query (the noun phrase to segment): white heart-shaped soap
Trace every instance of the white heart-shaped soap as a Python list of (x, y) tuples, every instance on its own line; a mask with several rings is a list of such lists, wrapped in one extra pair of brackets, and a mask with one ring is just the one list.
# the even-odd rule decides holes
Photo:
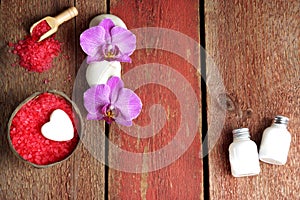
[(86, 79), (90, 87), (94, 86), (92, 85), (102, 84), (106, 84), (107, 80), (111, 77), (114, 76), (121, 77), (121, 66), (120, 62), (116, 61), (112, 62), (104, 61), (100, 61), (102, 62), (95, 62), (88, 65), (86, 72)]
[(112, 20), (115, 25), (115, 26), (119, 26), (123, 28), (127, 29), (127, 27), (125, 23), (118, 17), (114, 15), (110, 14), (102, 14), (97, 16), (92, 19), (89, 25), (89, 27), (93, 27), (98, 25), (102, 20), (108, 18)]
[(46, 123), (42, 126), (41, 131), (42, 135), (48, 139), (55, 141), (66, 141), (71, 140), (74, 136), (74, 130), (71, 119), (69, 117), (64, 111), (60, 109), (55, 109), (52, 113), (50, 117), (50, 121)]

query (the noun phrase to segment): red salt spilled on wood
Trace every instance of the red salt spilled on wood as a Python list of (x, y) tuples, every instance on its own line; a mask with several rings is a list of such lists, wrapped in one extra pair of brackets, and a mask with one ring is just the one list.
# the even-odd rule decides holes
[[(64, 98), (51, 93), (44, 93), (31, 100), (21, 107), (14, 117), (10, 129), (10, 135), (12, 144), (19, 155), (29, 162), (39, 165), (45, 165), (57, 162), (62, 160), (71, 154), (79, 141), (79, 136), (75, 127), (76, 119), (73, 113), (71, 104)], [(49, 121), (51, 113), (56, 109), (60, 109), (66, 112), (71, 119), (74, 129), (74, 138), (68, 141), (60, 142), (50, 140), (44, 137), (41, 133), (41, 127)]]
[[(19, 64), (23, 67), (29, 71), (40, 72), (46, 71), (52, 67), (52, 62), (54, 58), (58, 56), (61, 50), (60, 45), (61, 45), (59, 41), (55, 40), (54, 35), (40, 42), (37, 42), (41, 36), (46, 32), (52, 28), (48, 25), (46, 21), (41, 21), (33, 30), (32, 35), (26, 36), (24, 40), (21, 40), (17, 43), (13, 45), (14, 48), (13, 53), (18, 55), (20, 59)], [(11, 42), (8, 46), (12, 46)]]

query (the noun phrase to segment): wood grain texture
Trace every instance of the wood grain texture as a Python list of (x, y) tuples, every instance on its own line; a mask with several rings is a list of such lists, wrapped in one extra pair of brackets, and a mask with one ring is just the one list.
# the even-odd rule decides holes
[[(0, 162), (0, 198), (8, 200), (23, 199), (103, 199), (104, 193), (104, 166), (90, 155), (82, 143), (70, 159), (63, 163), (53, 167), (45, 169), (36, 169), (25, 164), (16, 158), (10, 150), (6, 140), (6, 127), (10, 115), (18, 104), (31, 94), (37, 91), (45, 91), (51, 89), (55, 89), (65, 93), (71, 98), (76, 72), (80, 70), (77, 63), (82, 62), (84, 56), (78, 45), (79, 35), (82, 31), (88, 27), (88, 23), (90, 19), (99, 13), (105, 12), (106, 8), (105, 2), (99, 1), (89, 1), (89, 3), (82, 1), (72, 2), (74, 1), (42, 1), (38, 0), (24, 1), (1, 1), (0, 8), (0, 51), (1, 57), (0, 61), (1, 65), (0, 71), (1, 77), (0, 84), (1, 92), (0, 99), (1, 115), (0, 120), (1, 128), (0, 151), (1, 155)], [(16, 56), (9, 52), (8, 42), (16, 42), (29, 33), (29, 29), (32, 24), (38, 20), (48, 15), (54, 16), (67, 8), (76, 5), (79, 11), (78, 17), (61, 25), (55, 37), (63, 43), (61, 55), (53, 61), (53, 68), (46, 72), (40, 74), (27, 72), (22, 68), (18, 66), (12, 66), (17, 60)], [(93, 133), (104, 129), (104, 124), (93, 124), (93, 122), (85, 122), (87, 131)], [(99, 148), (100, 154), (103, 148)]]
[[(227, 91), (219, 96), (219, 101), (211, 102), (208, 97), (208, 110), (219, 112), (227, 106), (226, 121), (221, 136), (209, 155), (210, 199), (298, 199), (300, 188), (299, 156), (300, 142), (297, 132), (300, 122), (300, 105), (299, 30), (300, 2), (296, 0), (237, 1), (205, 0), (205, 14), (206, 46), (208, 54), (212, 57), (217, 65)], [(0, 101), (0, 199), (10, 200), (21, 199), (104, 199), (105, 185), (108, 185), (108, 199), (203, 199), (202, 160), (198, 157), (201, 146), (201, 125), (197, 130), (193, 143), (181, 157), (170, 165), (153, 172), (131, 173), (109, 168), (109, 181), (105, 183), (105, 169), (99, 158), (103, 158), (105, 143), (99, 137), (104, 131), (104, 123), (85, 121), (85, 139), (70, 159), (56, 166), (46, 169), (35, 169), (18, 160), (9, 149), (6, 139), (6, 128), (9, 117), (18, 104), (34, 92), (52, 89), (60, 90), (71, 97), (76, 79), (75, 91), (78, 103), (82, 104), (80, 97), (88, 86), (84, 80), (85, 67), (81, 65), (85, 57), (79, 46), (79, 36), (88, 26), (90, 20), (95, 16), (107, 11), (106, 2), (101, 0), (52, 1), (38, 0), (1, 0), (0, 5), (0, 86), (1, 90)], [(181, 124), (183, 112), (179, 100), (172, 89), (151, 81), (135, 90), (144, 103), (142, 114), (135, 122), (138, 131), (149, 125), (158, 130), (165, 114), (166, 122), (160, 131), (154, 132), (151, 138), (139, 138), (130, 135), (115, 124), (111, 126), (110, 141), (121, 149), (136, 153), (154, 152), (172, 142)], [(261, 163), (261, 174), (255, 177), (235, 178), (231, 177), (228, 156), (228, 147), (232, 140), (232, 129), (245, 126), (250, 128), (252, 138), (259, 146), (263, 130), (270, 125), (273, 117), (279, 113), (290, 117), (289, 129), (292, 134), (292, 141), (287, 164), (283, 166), (277, 166)], [(110, 0), (111, 13), (121, 17), (130, 29), (145, 27), (159, 27), (178, 31), (199, 42), (199, 1), (154, 0), (148, 1)], [(77, 6), (79, 14), (76, 18), (61, 26), (56, 36), (58, 40), (63, 42), (62, 53), (54, 62), (54, 68), (41, 74), (27, 72), (18, 66), (12, 67), (18, 58), (9, 51), (8, 42), (16, 42), (28, 34), (31, 24), (47, 15), (53, 16), (71, 6)], [(164, 80), (170, 85), (174, 84), (180, 89), (187, 90), (190, 86), (198, 97), (197, 101), (201, 103), (199, 82), (200, 78), (196, 69), (183, 58), (169, 51), (145, 48), (137, 50), (132, 56), (132, 64), (122, 64), (126, 87), (135, 88), (138, 81), (145, 80)], [(111, 163), (130, 164), (134, 162), (141, 162), (135, 171), (146, 170), (156, 165), (161, 161), (131, 160), (110, 150), (109, 157)], [(173, 76), (174, 71), (163, 72), (168, 67), (181, 75), (190, 85), (185, 85)], [(160, 46), (167, 47), (170, 43), (153, 37), (151, 42)], [(144, 71), (138, 71), (143, 64), (160, 63)], [(183, 48), (176, 38), (171, 42), (179, 45), (178, 49)], [(138, 42), (146, 38), (141, 34), (137, 36)], [(160, 104), (160, 110), (152, 109), (155, 104)], [(190, 49), (185, 53), (189, 56), (195, 53)], [(195, 120), (192, 113), (188, 118), (189, 122)], [(167, 154), (162, 158), (167, 159), (173, 155)], [(136, 74), (127, 75), (136, 69)], [(187, 133), (191, 132), (186, 124)], [(210, 126), (213, 121), (207, 121)], [(186, 102), (190, 100), (187, 95)]]
[[(172, 143), (181, 125), (181, 118), (186, 110), (181, 110), (180, 101), (175, 94), (175, 90), (180, 91), (192, 87), (199, 105), (188, 117), (188, 121), (200, 120), (192, 113), (200, 111), (200, 77), (196, 69), (183, 58), (175, 54), (176, 49), (185, 47), (176, 37), (169, 43), (178, 44), (172, 51), (164, 51), (157, 48), (143, 48), (136, 50), (132, 56), (132, 64), (122, 64), (125, 87), (135, 88), (143, 103), (143, 109), (141, 114), (135, 121), (133, 129), (122, 130), (114, 124), (111, 126), (110, 137), (112, 144), (121, 149), (133, 153), (142, 153), (157, 152), (168, 144)], [(185, 134), (192, 134), (193, 131), (197, 132), (192, 144), (184, 154), (170, 165), (156, 171), (148, 172), (147, 170), (155, 168), (162, 161), (157, 159), (147, 160), (147, 156), (137, 157), (130, 157), (123, 153), (116, 153), (110, 145), (109, 152), (109, 161), (118, 165), (119, 169), (110, 168), (109, 173), (108, 191), (109, 199), (178, 199), (203, 199), (202, 161), (199, 157), (201, 132), (201, 126), (194, 130), (189, 130), (189, 123), (184, 124)], [(150, 37), (153, 43), (163, 47), (168, 46), (169, 40), (164, 41), (152, 35), (141, 34), (136, 29), (145, 27), (159, 27), (180, 32), (199, 42), (199, 5), (197, 1), (179, 1), (171, 0), (159, 1), (155, 0), (151, 1), (119, 1), (113, 0), (110, 7), (111, 13), (120, 17), (127, 25), (130, 30), (134, 28), (137, 34), (137, 43)], [(173, 76), (172, 70), (184, 77), (188, 85), (184, 85), (181, 81)], [(146, 131), (145, 126), (150, 127), (154, 130), (148, 138), (140, 138)], [(160, 159), (167, 161), (174, 152), (165, 153)], [(123, 168), (119, 166), (135, 166), (136, 171), (126, 172), (127, 167)], [(161, 105), (159, 111), (154, 111), (150, 108), (155, 104)], [(200, 53), (193, 52), (192, 45), (186, 50), (186, 54)], [(191, 97), (187, 96), (183, 103), (190, 104)], [(144, 64), (155, 63), (143, 71)], [(166, 113), (166, 123), (163, 119), (164, 109)], [(139, 85), (143, 80), (147, 80), (145, 85)], [(184, 139), (177, 146), (184, 145)], [(178, 89), (170, 89), (175, 84)], [(145, 173), (134, 173), (143, 170)], [(167, 36), (162, 30), (161, 34)], [(191, 103), (191, 107), (197, 105)], [(200, 60), (199, 55), (196, 59)]]
[[(300, 2), (296, 0), (288, 1), (224, 1), (214, 0), (205, 2), (205, 10), (206, 48), (208, 53), (214, 60), (222, 76), (227, 92), (219, 103), (229, 105), (224, 127), (218, 142), (209, 155), (210, 199), (299, 199), (300, 183), (299, 159), (300, 141), (297, 133), (300, 122), (299, 116), (300, 112), (300, 87), (299, 30)], [(271, 124), (273, 116), (280, 114), (290, 117), (289, 129), (292, 134), (292, 141), (287, 164), (283, 166), (275, 166), (260, 162), (261, 172), (259, 176), (240, 178), (231, 177), (228, 153), (228, 148), (232, 140), (231, 130), (241, 127), (249, 127), (252, 138), (259, 147), (263, 130)], [(208, 109), (215, 109), (218, 105), (214, 103), (208, 102)], [(227, 105), (220, 105), (219, 109)]]
[[(77, 199), (104, 199), (105, 187), (105, 166), (101, 163), (99, 159), (104, 157), (105, 144), (101, 136), (105, 135), (105, 125), (103, 121), (93, 121), (85, 120), (85, 129), (84, 136), (82, 139), (81, 151), (75, 154), (74, 156), (77, 162), (74, 164), (78, 166), (76, 169), (76, 178), (75, 176), (77, 187)], [(76, 27), (75, 31), (76, 37), (75, 47), (76, 51), (76, 64), (73, 66), (76, 71), (76, 75), (75, 84), (73, 90), (73, 94), (82, 112), (84, 119), (86, 116), (86, 112), (83, 106), (83, 92), (89, 88), (85, 77), (86, 65), (82, 64), (86, 56), (79, 45), (79, 38), (81, 33), (89, 27), (89, 23), (92, 18), (100, 14), (106, 13), (107, 8), (106, 1), (98, 0), (89, 1), (83, 0), (76, 0), (76, 7), (79, 13), (76, 19)]]

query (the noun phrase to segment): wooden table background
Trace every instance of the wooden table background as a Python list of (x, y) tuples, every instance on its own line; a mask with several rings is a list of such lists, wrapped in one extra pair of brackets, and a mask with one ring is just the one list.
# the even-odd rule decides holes
[[(160, 0), (76, 0), (72, 1), (62, 0), (49, 1), (45, 0), (0, 0), (0, 75), (0, 106), (1, 110), (0, 125), (0, 199), (10, 200), (27, 199), (173, 199), (300, 199), (300, 185), (299, 155), (300, 149), (299, 135), (300, 113), (300, 87), (299, 28), (300, 4), (299, 0), (267, 0), (263, 1), (231, 0), (227, 1), (219, 0)], [(82, 143), (69, 161), (47, 169), (35, 169), (18, 160), (9, 149), (6, 136), (8, 118), (18, 104), (34, 92), (55, 89), (62, 91), (71, 97), (75, 77), (85, 56), (79, 46), (79, 35), (87, 28), (91, 19), (97, 15), (110, 12), (124, 20), (129, 29), (144, 27), (161, 27), (178, 31), (192, 38), (200, 43), (215, 62), (222, 77), (226, 90), (216, 102), (212, 101), (203, 81), (192, 66), (183, 59), (169, 52), (156, 49), (138, 50), (132, 55), (133, 63), (122, 65), (124, 74), (139, 65), (154, 62), (170, 66), (186, 78), (198, 96), (201, 122), (195, 138), (188, 150), (176, 161), (167, 167), (153, 172), (143, 173), (128, 173), (108, 168), (92, 156)], [(235, 179), (231, 176), (228, 158), (228, 147), (232, 140), (231, 130), (243, 126), (250, 128), (252, 138), (259, 146), (263, 129), (270, 125), (272, 119), (277, 113), (290, 117), (289, 129), (292, 134), (292, 141), (287, 164), (283, 166), (275, 166), (261, 163), (261, 172), (259, 176)], [(76, 18), (61, 26), (56, 37), (63, 43), (62, 54), (55, 60), (53, 69), (41, 74), (26, 72), (23, 68), (11, 66), (18, 60), (16, 56), (9, 52), (8, 42), (16, 42), (26, 36), (32, 23), (47, 15), (54, 16), (70, 6), (76, 6), (80, 13)], [(106, 132), (112, 142), (124, 149), (135, 152), (148, 152), (157, 150), (172, 140), (180, 122), (178, 103), (171, 91), (159, 85), (149, 84), (135, 91), (141, 96), (144, 106), (142, 114), (135, 122), (142, 126), (149, 123), (148, 111), (152, 104), (161, 104), (169, 113), (165, 127), (154, 137), (147, 139), (139, 140), (124, 133), (115, 125), (106, 128), (104, 123), (85, 121), (86, 135)], [(222, 109), (227, 109), (226, 117), (221, 136), (207, 157), (200, 159), (201, 141), (214, 119), (209, 119), (209, 114), (217, 105)], [(99, 146), (98, 153), (107, 156), (107, 160), (116, 159), (104, 151), (105, 143)], [(203, 78), (209, 70), (205, 64), (205, 57), (201, 57), (201, 70)], [(130, 80), (124, 84), (130, 85)], [(195, 120), (191, 115), (189, 120)]]

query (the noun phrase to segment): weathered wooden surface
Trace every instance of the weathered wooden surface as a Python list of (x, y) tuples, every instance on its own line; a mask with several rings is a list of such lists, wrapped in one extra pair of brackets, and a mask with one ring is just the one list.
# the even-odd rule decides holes
[[(227, 113), (225, 126), (218, 141), (209, 155), (210, 199), (299, 199), (300, 183), (300, 161), (299, 157), (300, 143), (298, 134), (300, 121), (300, 113), (299, 109), (300, 103), (300, 93), (299, 30), (300, 2), (296, 0), (288, 1), (228, 1), (214, 0), (205, 2), (206, 28), (206, 48), (209, 55), (214, 59), (223, 78), (228, 97), (227, 102), (230, 106)], [(287, 164), (283, 166), (275, 166), (260, 162), (261, 172), (259, 176), (243, 178), (233, 178), (230, 173), (230, 167), (228, 157), (228, 147), (232, 140), (231, 130), (242, 126), (250, 128), (252, 138), (259, 146), (263, 130), (271, 124), (273, 116), (280, 114), (290, 117), (289, 129), (292, 134), (292, 141)], [(209, 110), (219, 106), (215, 103), (209, 102)]]
[[(7, 42), (16, 42), (29, 33), (30, 26), (36, 21), (48, 15), (54, 16), (65, 9), (75, 5), (69, 1), (48, 1), (32, 0), (30, 1), (1, 1), (0, 6), (0, 52), (1, 56), (0, 61), (1, 65), (0, 72), (1, 76), (0, 85), (1, 90), (0, 101), (1, 113), (0, 122), (1, 126), (0, 151), (0, 199), (10, 200), (21, 199), (90, 199), (94, 198), (103, 199), (104, 195), (104, 165), (94, 159), (81, 143), (75, 153), (69, 160), (58, 165), (47, 169), (36, 169), (29, 166), (20, 161), (13, 155), (8, 146), (6, 139), (6, 125), (10, 115), (18, 104), (34, 92), (39, 91), (45, 91), (49, 89), (55, 89), (64, 92), (71, 97), (76, 73), (85, 56), (78, 47), (78, 38), (80, 33), (88, 27), (89, 20), (97, 14), (106, 12), (106, 6), (104, 1), (76, 1), (76, 6), (79, 12), (78, 17), (62, 25), (59, 29), (56, 37), (59, 41), (63, 42), (61, 55), (54, 62), (54, 66), (50, 71), (40, 74), (27, 72), (18, 66), (13, 67), (12, 65), (17, 60), (16, 56), (9, 52)], [(95, 126), (95, 124), (87, 123), (86, 128), (88, 132), (96, 132), (104, 129), (104, 123)], [(99, 152), (103, 148), (99, 148)]]
[[(91, 149), (99, 156), (100, 155), (104, 158), (104, 150), (105, 146), (104, 141), (97, 141), (93, 137), (105, 133), (105, 125), (103, 121), (91, 121), (85, 120), (85, 128), (84, 137), (82, 140), (82, 146), (79, 153), (74, 154), (76, 162), (73, 164), (78, 165), (77, 169), (77, 173), (74, 178), (77, 185), (77, 190), (73, 192), (77, 195), (75, 199), (104, 199), (105, 187), (105, 166), (94, 155), (90, 153)], [(75, 34), (74, 49), (76, 52), (76, 61), (74, 65), (69, 68), (75, 68), (77, 73), (75, 83), (77, 83), (81, 86), (76, 85), (73, 89), (73, 97), (76, 92), (82, 94), (88, 87), (88, 86), (85, 80), (85, 68), (81, 65), (86, 55), (82, 51), (79, 44), (79, 37), (81, 33), (89, 27), (89, 23), (92, 18), (102, 13), (106, 13), (107, 7), (106, 2), (101, 0), (85, 1), (87, 0), (76, 0), (75, 5), (79, 13), (76, 18)], [(82, 107), (82, 95), (78, 96), (75, 95), (76, 99), (79, 100), (78, 105)], [(82, 111), (84, 119), (86, 113)]]
[[(186, 54), (196, 55), (199, 62), (199, 52), (195, 52), (193, 44), (182, 44), (181, 38), (161, 38), (151, 34), (147, 36), (143, 34), (137, 34), (137, 41), (146, 40), (150, 36), (155, 45), (152, 49), (146, 48), (144, 43), (138, 46), (144, 47), (136, 51), (132, 56), (133, 63), (122, 65), (125, 78), (125, 86), (135, 88), (143, 103), (143, 110), (133, 128), (137, 131), (126, 130), (122, 132), (116, 125), (112, 125), (110, 135), (112, 143), (124, 150), (135, 153), (142, 153), (157, 152), (168, 144), (172, 143), (181, 125), (180, 117), (184, 116), (188, 110), (184, 110), (179, 99), (171, 88), (176, 83), (177, 91), (186, 90), (191, 86), (197, 96), (198, 106), (193, 110), (200, 113), (200, 75), (188, 61), (174, 53), (179, 48), (183, 48)], [(136, 155), (133, 159), (123, 154), (111, 152), (109, 158), (111, 162), (117, 162), (121, 167), (123, 163), (135, 166), (135, 162), (140, 163), (132, 172), (109, 169), (109, 199), (203, 199), (202, 168), (202, 161), (199, 157), (201, 134), (201, 125), (195, 130), (190, 130), (191, 126), (187, 123), (184, 127), (187, 135), (195, 131), (197, 132), (193, 142), (186, 152), (177, 160), (165, 168), (152, 172), (147, 171), (160, 163), (162, 159), (167, 161), (175, 150), (157, 159), (148, 160), (147, 155), (140, 158)], [(129, 29), (133, 29), (149, 27), (158, 27), (178, 31), (199, 42), (199, 2), (190, 0), (186, 1), (167, 0), (163, 1), (117, 1), (113, 0), (110, 7), (111, 13), (119, 16), (125, 21)], [(138, 138), (146, 132), (142, 127), (149, 126), (155, 129), (162, 124), (162, 130), (156, 130), (147, 138)], [(156, 114), (151, 116), (149, 108), (155, 104), (159, 104), (163, 107)], [(188, 84), (185, 84), (172, 74), (170, 68), (183, 76)], [(169, 43), (178, 44), (175, 48), (165, 51), (159, 49), (168, 46)], [(188, 121), (200, 120), (192, 111), (188, 116)], [(197, 104), (191, 103), (191, 97), (187, 95), (183, 104), (190, 104), (191, 108)], [(143, 64), (157, 63), (146, 67), (150, 68), (144, 74)], [(141, 79), (147, 80), (146, 84), (136, 88)], [(163, 119), (163, 108), (167, 114), (165, 123)], [(167, 33), (161, 30), (161, 34), (168, 37)], [(134, 76), (129, 75), (132, 69)], [(145, 173), (134, 173), (143, 170)], [(163, 85), (165, 79), (167, 84)], [(136, 135), (127, 135), (134, 133)]]
[[(69, 160), (58, 165), (47, 169), (35, 169), (18, 160), (9, 149), (6, 139), (6, 129), (8, 118), (18, 104), (34, 92), (55, 89), (62, 91), (71, 97), (76, 75), (85, 72), (81, 65), (85, 57), (79, 46), (79, 36), (88, 26), (90, 20), (98, 14), (110, 12), (121, 17), (130, 29), (145, 27), (160, 27), (180, 32), (199, 42), (199, 10), (203, 9), (197, 1), (156, 0), (148, 1), (113, 0), (109, 1), (95, 0), (58, 1), (34, 0), (27, 1), (13, 0), (1, 0), (0, 5), (0, 91), (0, 199), (10, 200), (21, 199), (191, 199), (204, 199), (204, 189), (209, 190), (210, 199), (298, 199), (300, 188), (299, 156), (300, 144), (297, 133), (300, 122), (300, 106), (299, 31), (300, 2), (296, 0), (283, 1), (223, 1), (219, 0), (205, 1), (205, 38), (208, 55), (214, 60), (223, 79), (226, 93), (220, 94), (219, 99), (211, 99), (208, 91), (208, 115), (212, 111), (221, 112), (224, 107), (229, 106), (221, 136), (209, 155), (209, 184), (203, 184), (203, 165), (199, 154), (201, 147), (201, 123), (208, 119), (208, 127), (213, 124), (210, 118), (200, 119), (196, 135), (190, 147), (180, 158), (168, 166), (153, 172), (137, 173), (130, 173), (111, 168), (107, 171), (98, 158), (104, 156), (104, 141), (94, 139), (104, 132), (104, 122), (85, 122), (86, 129), (84, 141)], [(263, 129), (270, 125), (272, 119), (277, 113), (290, 117), (289, 129), (292, 134), (292, 142), (288, 161), (285, 166), (274, 166), (262, 163), (260, 176), (236, 179), (231, 176), (228, 158), (228, 147), (232, 140), (231, 130), (243, 126), (249, 126), (253, 140), (259, 145)], [(154, 152), (172, 142), (181, 124), (181, 116), (185, 116), (179, 100), (170, 88), (153, 82), (135, 89), (144, 104), (142, 115), (135, 121), (138, 131), (149, 124), (155, 129), (159, 129), (165, 113), (166, 121), (161, 131), (154, 132), (151, 138), (138, 138), (129, 135), (114, 124), (109, 132), (111, 142), (122, 149), (135, 153)], [(76, 6), (79, 12), (77, 17), (61, 26), (56, 36), (58, 40), (64, 43), (62, 53), (54, 62), (54, 66), (50, 71), (40, 74), (27, 72), (22, 68), (13, 65), (17, 59), (9, 50), (7, 42), (16, 42), (26, 35), (32, 23), (47, 15), (53, 16), (71, 6)], [(122, 65), (126, 87), (137, 88), (136, 83), (142, 80), (162, 80), (188, 91), (188, 87), (174, 78), (174, 71), (163, 72), (169, 67), (182, 75), (196, 94), (198, 106), (194, 111), (206, 110), (201, 105), (200, 77), (196, 69), (181, 56), (165, 50), (147, 48), (138, 50), (132, 55), (133, 63)], [(135, 171), (146, 170), (161, 162), (156, 160), (130, 160), (110, 150), (108, 162), (113, 163), (130, 164), (137, 161), (142, 162)], [(175, 38), (172, 42), (159, 40), (155, 37), (149, 38), (154, 47), (171, 47), (174, 42), (180, 49), (189, 43), (182, 44)], [(84, 81), (78, 81), (78, 95), (88, 86)], [(146, 66), (150, 69), (138, 71), (142, 65), (156, 62), (163, 65)], [(189, 58), (198, 53), (191, 50), (186, 52)], [(150, 107), (155, 104), (160, 104), (159, 111)], [(194, 113), (187, 117), (191, 123), (194, 119)], [(145, 39), (142, 34), (138, 34), (138, 39)], [(219, 135), (211, 129), (211, 135)], [(127, 75), (135, 69), (136, 74)], [(165, 159), (172, 155), (165, 154)]]

